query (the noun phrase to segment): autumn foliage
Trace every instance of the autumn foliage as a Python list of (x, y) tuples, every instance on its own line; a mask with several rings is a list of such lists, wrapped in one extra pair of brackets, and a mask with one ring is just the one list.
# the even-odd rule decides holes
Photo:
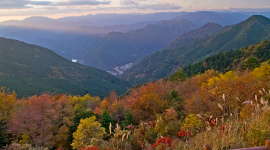
[[(131, 89), (123, 96), (118, 96), (116, 92), (111, 92), (109, 96), (101, 100), (97, 97), (93, 97), (89, 95), (80, 96), (58, 95), (43, 94), (39, 96), (34, 96), (23, 99), (16, 99), (16, 94), (7, 92), (4, 88), (0, 93), (0, 144), (12, 147), (29, 146), (46, 147), (50, 149), (78, 149), (82, 150), (131, 149), (201, 149), (203, 144), (208, 143), (214, 145), (215, 149), (226, 149), (264, 145), (264, 139), (269, 138), (270, 126), (270, 114), (269, 110), (270, 93), (269, 91), (270, 67), (269, 63), (264, 63), (254, 69), (248, 69), (243, 72), (237, 70), (224, 73), (212, 70), (206, 72), (184, 80), (175, 80), (165, 79), (135, 87)], [(12, 139), (16, 139), (18, 143), (11, 143)]]
[(79, 149), (82, 150), (99, 150), (97, 147), (93, 146), (85, 148), (83, 148)]
[(172, 139), (168, 137), (163, 137), (165, 138), (160, 138), (156, 140), (156, 143), (151, 146), (153, 149), (163, 150), (165, 148), (171, 147), (171, 145)]
[(131, 110), (133, 115), (136, 116), (136, 121), (142, 120), (143, 121), (151, 119), (152, 120), (154, 119), (156, 114), (162, 112), (162, 106), (165, 101), (164, 96), (164, 90), (161, 84), (157, 83), (153, 83), (151, 82), (146, 85), (142, 86), (141, 88), (135, 89), (130, 93), (130, 95), (124, 98), (123, 102), (126, 107), (126, 108)]

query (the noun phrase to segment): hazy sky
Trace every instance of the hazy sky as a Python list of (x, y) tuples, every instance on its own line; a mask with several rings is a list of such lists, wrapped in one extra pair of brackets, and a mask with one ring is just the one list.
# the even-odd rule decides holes
[(15, 19), (23, 19), (30, 16), (45, 16), (53, 18), (58, 18), (66, 16), (74, 16), (90, 14), (103, 13), (147, 13), (154, 12), (177, 11), (188, 11), (209, 10), (213, 10), (220, 11), (218, 10), (241, 11), (270, 11), (270, 0), (0, 0), (0, 21)]

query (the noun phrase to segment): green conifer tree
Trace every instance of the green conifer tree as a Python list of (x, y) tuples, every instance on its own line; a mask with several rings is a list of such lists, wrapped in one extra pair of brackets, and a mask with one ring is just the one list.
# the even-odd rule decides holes
[(243, 64), (241, 68), (241, 69), (245, 70), (250, 69), (248, 70), (253, 70), (255, 68), (260, 66), (259, 60), (255, 57), (252, 55), (246, 59)]
[(8, 134), (6, 133), (5, 129), (3, 129), (0, 125), (0, 148), (7, 145), (8, 144), (9, 144)]
[(180, 67), (179, 70), (172, 75), (170, 76), (170, 80), (173, 81), (181, 81), (181, 82), (185, 80), (186, 79), (186, 75), (182, 69)]
[(125, 114), (125, 120), (122, 121), (121, 124), (122, 122), (122, 127), (125, 127), (131, 124), (134, 124), (134, 119), (130, 110), (128, 110)]
[(181, 119), (185, 118), (184, 108), (185, 104), (184, 100), (182, 98), (179, 94), (178, 91), (177, 92), (174, 88), (171, 92), (171, 98), (169, 102), (170, 107), (177, 111), (179, 118)]
[(109, 127), (110, 129), (110, 123), (113, 124), (113, 120), (112, 117), (111, 117), (106, 109), (104, 109), (102, 113), (101, 118), (102, 127), (104, 127), (106, 132), (109, 134), (110, 132)]

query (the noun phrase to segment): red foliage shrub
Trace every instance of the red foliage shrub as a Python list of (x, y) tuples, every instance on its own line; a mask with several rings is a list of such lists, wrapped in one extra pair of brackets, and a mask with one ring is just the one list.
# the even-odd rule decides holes
[(178, 136), (182, 138), (185, 137), (191, 137), (191, 133), (188, 131), (185, 132), (183, 128), (182, 128), (180, 132), (178, 132)]
[(172, 139), (168, 137), (163, 137), (165, 138), (160, 138), (156, 140), (155, 145), (154, 143), (151, 147), (154, 149), (157, 147), (161, 148), (159, 149), (162, 150), (167, 147), (171, 147), (171, 145)]
[(186, 135), (184, 130), (181, 130), (178, 134), (179, 137), (185, 137)]
[(99, 150), (97, 147), (93, 146), (89, 147), (79, 149), (81, 150)]

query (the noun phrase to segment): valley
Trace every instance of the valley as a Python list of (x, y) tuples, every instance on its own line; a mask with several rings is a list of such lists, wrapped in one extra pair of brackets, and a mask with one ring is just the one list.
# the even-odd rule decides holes
[[(264, 146), (270, 137), (270, 20), (269, 2), (264, 0), (253, 1), (249, 0), (233, 2), (225, 1), (189, 1), (157, 1), (139, 0), (108, 1), (90, 0), (83, 1), (71, 0), (41, 1), (37, 0), (11, 1), (0, 1), (0, 16), (6, 16), (13, 18), (20, 16), (21, 20), (6, 20), (0, 23), (0, 150), (148, 150), (197, 150), (205, 148), (207, 143), (214, 149), (237, 149)], [(11, 12), (11, 16), (5, 14), (7, 10)], [(14, 10), (21, 10), (20, 14), (16, 14)], [(67, 12), (66, 17), (60, 17)], [(37, 14), (27, 16), (33, 12)]]
[[(144, 15), (145, 20), (140, 19), (140, 15), (127, 15), (125, 16), (131, 18), (133, 24), (124, 25), (120, 25), (118, 30), (117, 25), (112, 25), (113, 21), (109, 24), (105, 26), (97, 24), (104, 24), (104, 22), (99, 22), (95, 24), (92, 22), (93, 26), (88, 26), (85, 24), (89, 24), (89, 20), (93, 21), (99, 16), (85, 16), (85, 21), (70, 23), (66, 22), (65, 18), (58, 20), (50, 20), (50, 24), (51, 28), (46, 27), (44, 22), (48, 22), (48, 18), (42, 18), (34, 17), (22, 21), (12, 22), (4, 22), (3, 25), (11, 24), (11, 27), (8, 27), (0, 31), (1, 36), (18, 40), (48, 48), (60, 55), (70, 60), (75, 58), (84, 65), (95, 67), (107, 71), (112, 70), (118, 66), (124, 65), (128, 63), (137, 63), (144, 57), (162, 49), (163, 49), (176, 38), (182, 34), (198, 28), (203, 24), (197, 22), (211, 22), (219, 23), (223, 25), (230, 25), (240, 21), (246, 19), (247, 15), (225, 14), (214, 12), (206, 12), (184, 13), (165, 13), (161, 15), (157, 14)], [(26, 25), (30, 23), (37, 28), (34, 30), (30, 29)], [(122, 22), (126, 19), (124, 14), (123, 16), (119, 15), (119, 18)], [(119, 29), (130, 28), (133, 30), (124, 32)], [(113, 15), (108, 15), (109, 20), (117, 17)], [(60, 26), (63, 26), (62, 30), (53, 29)], [(201, 21), (194, 17), (200, 15)], [(72, 27), (64, 27), (68, 25), (75, 25)], [(102, 28), (106, 29), (104, 31), (98, 32)], [(195, 24), (193, 23), (194, 19), (198, 20)], [(133, 19), (138, 20), (137, 24)], [(18, 24), (18, 27), (13, 25)], [(109, 29), (113, 26), (112, 30)], [(238, 17), (232, 17), (233, 15)], [(228, 18), (232, 18), (229, 21)], [(153, 22), (149, 22), (150, 19)]]
[(133, 64), (134, 63), (129, 63), (127, 64), (126, 64), (122, 66), (118, 66), (113, 69), (115, 70), (110, 71), (106, 71), (109, 73), (115, 76), (120, 75), (122, 75), (124, 72), (125, 71), (131, 68)]

